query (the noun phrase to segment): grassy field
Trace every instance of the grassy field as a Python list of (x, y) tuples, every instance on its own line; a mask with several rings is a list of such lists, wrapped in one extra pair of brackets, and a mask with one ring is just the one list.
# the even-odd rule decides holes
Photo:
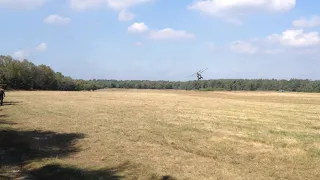
[(190, 179), (194, 180), (211, 179), (249, 180), (256, 179), (263, 180), (268, 179), (292, 179), (311, 180), (320, 179), (320, 94), (263, 92), (202, 92), (143, 90), (111, 90), (107, 91), (83, 92), (8, 92), (5, 101), (5, 106), (0, 107), (0, 151), (2, 148), (2, 166), (17, 174), (28, 174), (39, 179), (91, 179), (171, 179)]

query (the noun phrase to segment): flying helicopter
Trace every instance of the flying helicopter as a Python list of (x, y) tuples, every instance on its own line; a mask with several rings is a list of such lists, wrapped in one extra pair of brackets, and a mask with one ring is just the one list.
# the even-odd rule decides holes
[(208, 69), (208, 68), (200, 70), (199, 71), (191, 75), (192, 76), (197, 75), (197, 79), (198, 81), (204, 78), (203, 77), (201, 74), (202, 73)]
[(194, 83), (193, 87), (190, 89), (198, 89), (199, 90), (201, 86), (200, 82), (198, 81), (203, 79), (202, 73), (208, 69), (207, 67), (206, 69), (204, 69), (200, 70), (195, 73), (190, 76), (192, 76), (196, 75), (197, 77), (197, 81), (195, 82)]

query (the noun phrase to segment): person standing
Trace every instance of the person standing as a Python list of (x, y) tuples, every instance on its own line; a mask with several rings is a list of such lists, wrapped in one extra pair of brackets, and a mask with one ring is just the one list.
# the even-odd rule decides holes
[(2, 87), (1, 85), (0, 87), (0, 103), (1, 107), (3, 104), (3, 100), (5, 96), (5, 92), (3, 88)]

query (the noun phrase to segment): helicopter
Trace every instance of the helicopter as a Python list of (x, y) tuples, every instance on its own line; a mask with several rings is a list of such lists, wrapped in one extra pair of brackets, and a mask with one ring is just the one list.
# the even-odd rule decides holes
[(200, 70), (199, 71), (191, 75), (192, 76), (196, 75), (197, 77), (198, 82), (197, 80), (197, 82), (193, 82), (195, 83), (191, 89), (198, 89), (199, 90), (201, 86), (200, 82), (199, 81), (200, 80), (204, 79), (203, 78), (202, 74), (200, 73), (202, 73), (208, 69), (208, 68)]
[(208, 69), (208, 68), (200, 70), (199, 71), (191, 75), (192, 76), (197, 75), (197, 79), (198, 81), (204, 78), (203, 77), (201, 74), (202, 73)]

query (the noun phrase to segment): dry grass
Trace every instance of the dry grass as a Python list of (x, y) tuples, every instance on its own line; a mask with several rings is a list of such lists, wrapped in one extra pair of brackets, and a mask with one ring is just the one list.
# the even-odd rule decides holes
[(101, 167), (113, 167), (129, 162), (117, 173), (127, 179), (149, 179), (155, 175), (163, 176), (168, 175), (181, 179), (229, 179), (233, 180), (248, 179), (320, 179), (320, 94), (294, 93), (236, 92), (197, 92), (175, 91), (141, 90), (110, 90), (112, 91), (80, 92), (8, 92), (5, 101), (21, 101), (13, 106), (3, 106), (0, 113), (8, 115), (7, 121), (18, 123), (10, 126), (24, 130), (34, 130), (53, 131), (61, 133), (84, 133), (86, 137), (75, 142), (75, 146), (81, 148), (79, 152), (58, 159), (52, 158), (32, 161), (24, 167), (31, 169), (52, 163), (70, 164), (86, 169)]

